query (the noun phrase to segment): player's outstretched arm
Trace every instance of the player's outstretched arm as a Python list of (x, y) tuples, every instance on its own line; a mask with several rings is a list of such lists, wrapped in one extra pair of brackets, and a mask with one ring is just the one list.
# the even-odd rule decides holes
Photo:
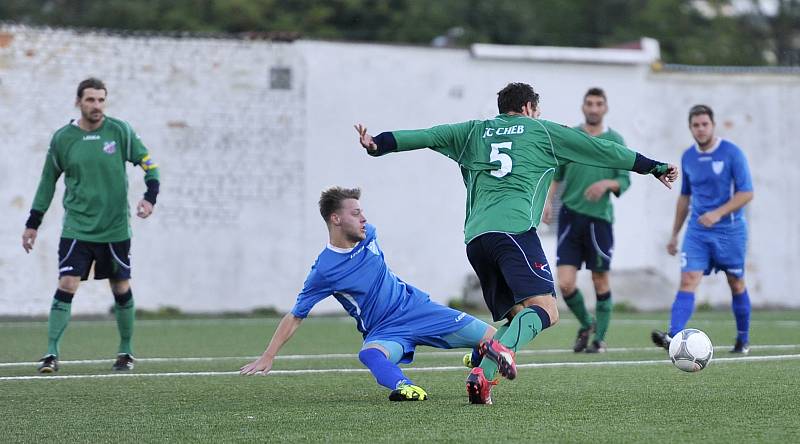
[(290, 312), (283, 317), (276, 330), (268, 346), (260, 358), (254, 361), (241, 367), (240, 372), (241, 375), (252, 375), (260, 373), (266, 375), (271, 369), (275, 357), (284, 344), (290, 339), (299, 326), (303, 319), (295, 316)]
[(557, 192), (558, 187), (560, 183), (559, 181), (553, 180), (550, 185), (543, 209), (542, 218), (542, 222), (549, 225), (553, 222), (552, 205), (554, 197)]

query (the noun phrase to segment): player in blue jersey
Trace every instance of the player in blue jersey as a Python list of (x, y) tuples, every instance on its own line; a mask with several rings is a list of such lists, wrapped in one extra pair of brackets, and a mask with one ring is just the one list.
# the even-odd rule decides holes
[(669, 332), (653, 331), (651, 337), (656, 345), (668, 348), (671, 337), (684, 329), (693, 312), (695, 299), (694, 293), (703, 276), (715, 271), (725, 271), (732, 294), (732, 308), (736, 322), (737, 332), (736, 343), (731, 353), (749, 353), (749, 325), (751, 306), (744, 278), (747, 231), (743, 208), (753, 197), (753, 188), (747, 160), (741, 149), (729, 141), (716, 137), (713, 110), (706, 105), (695, 105), (689, 111), (689, 126), (696, 143), (687, 149), (682, 156), (682, 189), (677, 204), (671, 240), (666, 249), (672, 256), (677, 253), (678, 235), (688, 215), (689, 219), (681, 251), (681, 278), (680, 287), (672, 306)]
[[(308, 276), (292, 310), (280, 322), (268, 346), (260, 358), (242, 367), (241, 374), (268, 373), (278, 352), (294, 333), (315, 304), (330, 296), (334, 296), (356, 323), (356, 327), (365, 338), (358, 358), (371, 372), (379, 384), (391, 390), (389, 397), (391, 401), (425, 400), (429, 395), (405, 376), (397, 364), (412, 362), (417, 344), (441, 348), (478, 348), (482, 342), (491, 340), (497, 329), (465, 313), (441, 305), (431, 301), (428, 294), (404, 282), (389, 269), (377, 241), (375, 227), (368, 224), (359, 203), (360, 190), (335, 187), (322, 192), (319, 203), (320, 211), (329, 231), (329, 243), (319, 255)], [(514, 365), (508, 349), (496, 355), (499, 366)]]

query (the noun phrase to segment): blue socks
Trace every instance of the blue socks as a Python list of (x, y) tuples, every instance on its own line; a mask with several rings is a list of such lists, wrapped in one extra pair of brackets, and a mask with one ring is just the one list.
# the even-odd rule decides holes
[(671, 314), (671, 318), (669, 330), (669, 335), (672, 337), (685, 328), (694, 310), (695, 294), (691, 292), (678, 291), (675, 299), (672, 305)]
[(391, 362), (381, 350), (374, 348), (368, 348), (360, 351), (359, 356), (360, 361), (368, 368), (376, 379), (377, 383), (394, 391), (400, 383), (412, 384), (411, 380), (406, 378), (399, 367), (394, 363)]
[(737, 341), (749, 342), (749, 326), (751, 309), (751, 305), (748, 292), (745, 288), (745, 291), (738, 295), (733, 295), (732, 300), (732, 310), (735, 318), (737, 330)]

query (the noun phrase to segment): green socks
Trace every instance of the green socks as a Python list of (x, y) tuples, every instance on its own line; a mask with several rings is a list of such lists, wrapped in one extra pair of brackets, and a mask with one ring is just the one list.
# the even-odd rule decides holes
[(48, 320), (48, 346), (47, 355), (59, 356), (59, 344), (62, 336), (69, 323), (71, 315), (71, 302), (74, 294), (61, 290), (57, 290), (52, 303)]
[(510, 325), (510, 323), (508, 323), (497, 328), (497, 330), (494, 336), (493, 335), (493, 339), (497, 339), (499, 340), (508, 329)]
[[(533, 340), (543, 329), (548, 327), (550, 322), (549, 317), (542, 307), (532, 306), (521, 311), (516, 315), (508, 326), (503, 326), (498, 331), (499, 334), (502, 328), (506, 327), (505, 330), (499, 338), (500, 343), (507, 347), (516, 353), (520, 349), (525, 345)], [(496, 363), (490, 359), (483, 359), (480, 366), (484, 371), (485, 378), (490, 381), (494, 379), (498, 368)]]
[(120, 295), (114, 295), (116, 303), (115, 306), (115, 315), (120, 338), (118, 353), (125, 353), (133, 355), (132, 346), (132, 339), (134, 327), (135, 311), (134, 302), (132, 297), (132, 293), (129, 289), (127, 293)]
[(575, 292), (570, 296), (564, 296), (564, 300), (570, 310), (576, 317), (580, 323), (582, 329), (589, 329), (593, 322), (592, 318), (587, 309), (584, 300), (584, 298), (580, 290), (576, 288)]
[(611, 298), (611, 292), (597, 295), (597, 300), (595, 312), (596, 316), (596, 321), (595, 340), (600, 341), (604, 341), (605, 336), (609, 326), (613, 306)]

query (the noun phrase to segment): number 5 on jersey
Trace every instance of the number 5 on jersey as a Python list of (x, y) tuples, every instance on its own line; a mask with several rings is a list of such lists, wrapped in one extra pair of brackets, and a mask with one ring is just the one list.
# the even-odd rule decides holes
[(491, 171), (490, 174), (499, 178), (504, 176), (511, 171), (513, 165), (511, 157), (507, 154), (498, 152), (501, 148), (510, 150), (512, 147), (512, 142), (503, 142), (501, 143), (491, 143), (490, 162), (500, 161), (501, 165), (500, 169)]

